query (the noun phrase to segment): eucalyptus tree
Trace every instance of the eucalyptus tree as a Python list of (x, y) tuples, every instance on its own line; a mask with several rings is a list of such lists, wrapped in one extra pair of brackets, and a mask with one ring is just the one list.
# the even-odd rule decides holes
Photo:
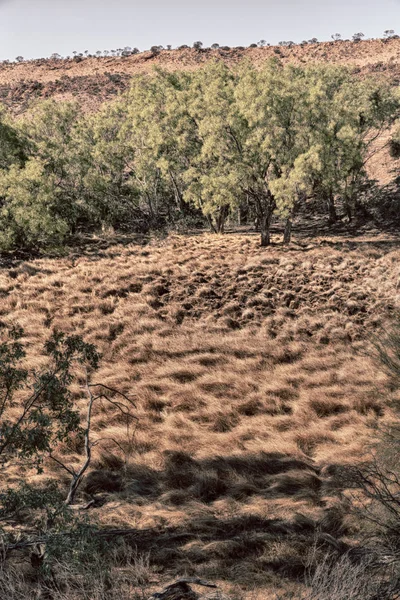
[(18, 246), (39, 247), (37, 246), (60, 244), (67, 233), (73, 229), (77, 218), (77, 201), (80, 189), (74, 172), (71, 150), (74, 146), (75, 133), (80, 113), (78, 106), (72, 103), (57, 103), (53, 101), (47, 101), (39, 104), (14, 124), (23, 148), (24, 160), (14, 161), (10, 168), (0, 170), (0, 187), (1, 207), (0, 217), (1, 229), (1, 246), (9, 248)]
[(198, 152), (199, 142), (195, 124), (188, 110), (188, 95), (191, 83), (191, 75), (185, 72), (169, 73), (156, 69), (152, 77), (146, 76), (135, 78), (130, 89), (124, 99), (127, 111), (127, 117), (123, 126), (122, 134), (130, 145), (134, 156), (131, 173), (131, 177), (148, 209), (151, 216), (156, 219), (158, 215), (170, 215), (171, 211), (186, 213), (184, 191), (186, 186), (183, 175), (190, 166), (193, 156)]
[(272, 217), (275, 211), (287, 220), (285, 242), (290, 240), (291, 218), (296, 203), (305, 190), (304, 171), (309, 159), (304, 158), (300, 160), (301, 155), (308, 153), (308, 145), (307, 132), (304, 127), (303, 108), (307, 85), (307, 81), (301, 68), (291, 66), (285, 67), (275, 58), (268, 62), (261, 71), (257, 71), (248, 64), (243, 65), (236, 93), (236, 100), (241, 116), (246, 119), (247, 129), (246, 148), (248, 165), (245, 178), (243, 182), (248, 196), (253, 200), (261, 230), (261, 245), (270, 244), (270, 228)]
[(5, 109), (0, 104), (0, 169), (8, 168), (12, 163), (23, 164), (26, 159), (25, 144), (23, 137), (15, 126)]
[(189, 201), (196, 203), (210, 219), (215, 218), (215, 229), (221, 230), (228, 212), (238, 207), (246, 199), (254, 206), (261, 232), (261, 246), (270, 244), (270, 229), (273, 213), (277, 208), (282, 215), (289, 216), (292, 200), (281, 194), (277, 200), (274, 193), (274, 181), (290, 171), (296, 158), (303, 152), (304, 140), (298, 134), (301, 111), (302, 90), (297, 80), (303, 76), (301, 70), (286, 69), (277, 61), (272, 61), (260, 72), (245, 62), (240, 69), (233, 71), (221, 62), (214, 63), (193, 75), (189, 103), (189, 111), (196, 125), (200, 144), (191, 161), (190, 168), (183, 174), (188, 184), (185, 196)]
[(124, 228), (132, 225), (132, 221), (137, 219), (139, 200), (137, 191), (130, 178), (134, 153), (129, 141), (124, 134), (124, 127), (127, 117), (127, 109), (121, 98), (101, 106), (97, 113), (86, 115), (81, 125), (79, 140), (75, 151), (79, 159), (83, 188), (83, 200), (88, 220), (99, 226), (110, 226), (118, 228)]
[(375, 79), (355, 80), (351, 70), (341, 67), (308, 67), (305, 72), (308, 83), (308, 89), (304, 114), (305, 124), (309, 132), (309, 143), (315, 158), (310, 166), (308, 180), (315, 195), (326, 203), (330, 223), (337, 220), (335, 200), (341, 198), (349, 218), (353, 215), (362, 184), (367, 180), (367, 164), (376, 151), (376, 143), (384, 131), (391, 127), (398, 114), (399, 102), (388, 84)]
[(240, 185), (244, 132), (245, 123), (237, 112), (234, 97), (234, 92), (238, 76), (221, 62), (215, 62), (193, 74), (187, 100), (187, 110), (194, 129), (187, 141), (189, 163), (182, 176), (186, 186), (184, 193), (185, 200), (200, 208), (207, 218), (212, 229), (216, 232), (223, 232), (226, 219), (230, 210), (237, 207), (243, 195)]
[(312, 195), (324, 201), (331, 223), (337, 219), (335, 200), (341, 197), (349, 218), (353, 213), (361, 187), (367, 178), (366, 165), (375, 151), (375, 144), (382, 132), (391, 126), (398, 113), (398, 100), (388, 84), (372, 79), (361, 81), (355, 80), (352, 71), (346, 68), (325, 66), (303, 68), (272, 62), (259, 72), (247, 68), (238, 85), (237, 97), (242, 110), (254, 132), (254, 140), (261, 140), (262, 155), (269, 158), (269, 165), (265, 172), (264, 186), (274, 198), (273, 206), (281, 216), (288, 220), (284, 239), (289, 240), (291, 227), (290, 218), (298, 202)]

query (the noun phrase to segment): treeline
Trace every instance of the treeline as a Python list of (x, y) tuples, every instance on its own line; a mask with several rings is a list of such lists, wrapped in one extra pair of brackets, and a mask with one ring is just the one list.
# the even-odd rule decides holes
[(59, 245), (69, 236), (80, 230), (107, 227), (124, 230), (147, 230), (180, 220), (190, 221), (202, 214), (214, 231), (222, 233), (227, 219), (234, 217), (244, 222), (255, 218), (260, 229), (262, 246), (270, 244), (270, 225), (274, 214), (285, 220), (285, 241), (289, 241), (293, 214), (310, 198), (321, 200), (331, 221), (336, 221), (338, 201), (350, 219), (354, 216), (367, 178), (366, 165), (373, 152), (378, 137), (394, 123), (399, 111), (399, 98), (389, 84), (375, 79), (356, 80), (350, 69), (331, 66), (284, 66), (277, 60), (271, 60), (259, 71), (246, 61), (234, 70), (216, 61), (197, 71), (168, 73), (161, 70), (133, 78), (131, 89), (93, 114), (85, 113), (78, 103), (42, 101), (22, 117), (14, 120), (4, 109), (0, 115), (0, 249), (29, 248)]
[[(79, 62), (86, 58), (117, 57), (125, 58), (131, 56), (141, 53), (138, 47), (125, 46), (122, 48), (107, 50), (98, 50), (94, 53), (90, 53), (87, 49), (84, 52), (72, 51), (72, 57), (68, 55), (64, 57), (58, 53), (51, 54), (47, 59), (43, 58), (39, 59), (25, 59), (20, 55), (15, 58), (15, 61), (5, 60), (0, 61), (0, 64), (6, 65), (14, 63), (33, 62), (45, 60), (57, 61), (64, 60), (72, 60)], [(253, 48), (271, 46), (266, 40), (262, 39), (256, 43), (252, 43), (247, 46), (236, 46), (232, 47), (215, 43), (207, 47), (200, 41), (196, 41), (190, 46), (186, 44), (179, 45), (175, 48), (169, 44), (165, 46), (161, 45), (151, 45), (149, 51), (156, 55), (162, 51), (181, 50), (192, 48), (198, 51), (217, 50), (219, 49), (227, 51), (232, 49), (241, 50), (248, 48)], [(357, 43), (365, 39), (365, 34), (361, 32), (356, 32), (350, 38), (343, 38), (340, 33), (331, 34), (331, 41), (336, 42), (350, 41)], [(303, 46), (317, 44), (321, 42), (315, 37), (298, 43), (291, 41), (282, 41), (278, 42), (278, 46), (291, 48), (297, 45)], [(382, 38), (366, 38), (366, 40), (381, 39), (385, 41), (400, 38), (392, 28), (384, 31)]]

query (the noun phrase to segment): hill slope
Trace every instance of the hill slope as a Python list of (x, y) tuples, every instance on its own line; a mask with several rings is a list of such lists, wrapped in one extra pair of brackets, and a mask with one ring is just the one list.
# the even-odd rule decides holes
[(321, 63), (326, 62), (353, 66), (361, 73), (374, 72), (386, 73), (396, 85), (400, 80), (400, 39), (362, 41), (357, 43), (348, 41), (319, 43), (291, 47), (273, 47), (221, 50), (204, 49), (199, 51), (191, 49), (164, 51), (156, 55), (150, 52), (145, 52), (128, 57), (85, 58), (77, 62), (75, 58), (58, 60), (42, 59), (15, 64), (0, 64), (0, 98), (15, 110), (20, 110), (25, 107), (28, 100), (35, 97), (78, 97), (85, 101), (91, 97), (93, 105), (127, 87), (130, 77), (136, 74), (149, 72), (156, 66), (167, 70), (186, 69), (190, 70), (200, 68), (205, 62), (215, 59), (221, 59), (231, 66), (246, 58), (258, 66), (271, 57), (280, 57), (284, 62), (303, 63)]

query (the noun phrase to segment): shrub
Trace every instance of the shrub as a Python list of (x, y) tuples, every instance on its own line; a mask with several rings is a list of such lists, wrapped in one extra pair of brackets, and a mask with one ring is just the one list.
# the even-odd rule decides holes
[(398, 130), (394, 136), (390, 139), (389, 148), (390, 153), (393, 158), (398, 159), (400, 158), (400, 130)]
[(358, 33), (353, 34), (352, 39), (354, 43), (360, 42), (365, 36), (362, 32), (358, 32)]
[[(381, 431), (380, 439), (373, 450), (372, 459), (365, 466), (348, 469), (348, 485), (362, 492), (357, 495), (356, 511), (363, 520), (370, 524), (369, 539), (369, 546), (377, 557), (379, 562), (392, 565), (393, 577), (400, 584), (400, 423), (397, 420)], [(390, 378), (392, 387), (396, 389), (400, 389), (400, 322), (395, 322), (393, 326), (378, 339), (373, 340), (375, 358)]]
[(48, 246), (53, 247), (60, 246), (69, 230), (67, 215), (63, 215), (65, 206), (62, 191), (58, 185), (56, 176), (47, 172), (45, 164), (39, 159), (30, 159), (23, 167), (13, 165), (8, 171), (0, 175), (0, 195), (5, 199), (0, 216), (1, 231), (0, 236), (0, 249), (7, 250), (15, 248), (36, 249)]
[[(72, 432), (79, 434), (83, 432), (80, 426), (80, 415), (73, 402), (69, 387), (73, 379), (72, 369), (75, 362), (93, 369), (98, 367), (99, 355), (93, 345), (87, 344), (78, 336), (68, 336), (56, 331), (45, 344), (44, 350), (48, 358), (48, 365), (39, 371), (23, 369), (23, 362), (27, 354), (22, 343), (23, 330), (15, 325), (8, 330), (5, 339), (0, 345), (0, 392), (1, 396), (0, 421), (0, 458), (29, 459), (41, 470), (44, 457), (53, 451), (58, 443), (67, 439)], [(18, 412), (9, 410), (17, 403), (20, 407)]]
[(392, 29), (388, 30), (385, 30), (383, 36), (386, 39), (390, 39), (395, 37), (395, 31)]
[(328, 555), (317, 561), (316, 565), (308, 579), (307, 584), (309, 590), (302, 598), (306, 600), (374, 600), (392, 600), (398, 583), (394, 580), (388, 583), (376, 576), (376, 569), (372, 558), (367, 557), (358, 561), (353, 560), (348, 553), (336, 559)]
[(157, 45), (159, 46), (156, 45), (152, 46), (151, 45), (150, 51), (151, 53), (152, 51), (153, 55), (158, 55), (161, 51), (163, 48), (164, 47)]

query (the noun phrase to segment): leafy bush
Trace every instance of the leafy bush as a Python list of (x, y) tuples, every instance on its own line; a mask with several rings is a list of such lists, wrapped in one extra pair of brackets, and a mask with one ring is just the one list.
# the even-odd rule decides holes
[(48, 173), (44, 164), (39, 158), (32, 158), (22, 167), (14, 165), (0, 177), (0, 194), (3, 198), (4, 203), (0, 213), (0, 248), (7, 250), (17, 247), (33, 249), (44, 246), (59, 246), (70, 229), (66, 218), (62, 218), (65, 206), (62, 192), (58, 186), (56, 176)]
[[(7, 337), (0, 345), (0, 460), (3, 461), (12, 456), (14, 461), (20, 458), (29, 459), (41, 470), (44, 457), (51, 452), (58, 443), (67, 439), (72, 432), (79, 433), (83, 431), (80, 426), (80, 415), (73, 402), (69, 387), (73, 379), (72, 369), (75, 362), (93, 369), (98, 367), (99, 356), (94, 346), (86, 343), (78, 336), (68, 336), (56, 331), (45, 345), (44, 349), (49, 361), (43, 369), (30, 371), (23, 368), (23, 362), (26, 356), (26, 352), (22, 342), (23, 330), (18, 327), (12, 327), (7, 333)], [(17, 404), (20, 408), (18, 412), (10, 410)]]
[(390, 140), (389, 144), (389, 148), (391, 156), (396, 159), (400, 159), (400, 129), (398, 128), (397, 128)]
[[(375, 132), (388, 130), (397, 115), (399, 103), (388, 86), (367, 78), (357, 82), (347, 68), (285, 66), (273, 59), (260, 70), (247, 66), (230, 69), (225, 65), (212, 63), (197, 72), (167, 73), (158, 69), (152, 77), (135, 76), (129, 91), (94, 114), (85, 115), (75, 103), (40, 102), (21, 119), (14, 121), (3, 112), (0, 119), (0, 249), (26, 248), (32, 250), (61, 246), (67, 237), (80, 231), (107, 228), (128, 231), (145, 231), (173, 226), (177, 221), (201, 211), (214, 231), (223, 231), (225, 222), (246, 202), (257, 217), (264, 246), (270, 242), (270, 221), (275, 214), (285, 220), (288, 242), (293, 212), (310, 197), (324, 202), (330, 222), (337, 220), (336, 201), (341, 199), (349, 219), (353, 217), (360, 203), (357, 199), (367, 180), (366, 165)], [(128, 47), (113, 52), (131, 53)], [(153, 46), (152, 53), (160, 52), (161, 46)]]
[[(0, 592), (11, 598), (30, 597), (34, 589), (34, 581), (43, 594), (69, 590), (65, 597), (70, 599), (78, 596), (71, 594), (76, 585), (81, 597), (92, 598), (93, 590), (104, 593), (112, 587), (110, 571), (115, 563), (115, 556), (135, 562), (135, 558), (119, 537), (98, 529), (95, 523), (70, 508), (69, 504), (90, 462), (92, 449), (99, 441), (91, 441), (90, 434), (92, 409), (97, 400), (108, 401), (129, 421), (131, 401), (123, 393), (118, 400), (112, 399), (118, 392), (105, 385), (90, 383), (89, 374), (98, 368), (99, 355), (93, 345), (85, 343), (79, 336), (67, 336), (55, 331), (43, 348), (48, 362), (38, 370), (24, 368), (26, 354), (22, 330), (15, 325), (3, 333), (3, 340), (0, 344), (0, 462), (35, 467), (43, 473), (46, 458), (55, 460), (58, 465), (64, 468), (72, 479), (68, 498), (55, 481), (45, 481), (36, 486), (25, 483), (0, 492), (0, 535), (4, 554), (0, 563)], [(59, 443), (69, 441), (71, 434), (85, 443), (85, 462), (77, 473), (55, 456)], [(88, 394), (88, 406), (85, 425), (81, 426), (80, 413), (70, 390), (75, 377), (82, 377), (82, 370), (86, 371), (86, 386)], [(28, 553), (34, 573), (29, 582), (14, 572), (6, 559), (11, 553)], [(142, 584), (146, 578), (146, 564), (143, 557), (137, 560), (137, 574)], [(92, 571), (102, 575), (96, 582), (91, 575)], [(14, 577), (11, 585), (10, 572)]]
[(361, 32), (360, 32), (353, 34), (352, 38), (353, 42), (360, 42), (365, 36), (366, 35)]

